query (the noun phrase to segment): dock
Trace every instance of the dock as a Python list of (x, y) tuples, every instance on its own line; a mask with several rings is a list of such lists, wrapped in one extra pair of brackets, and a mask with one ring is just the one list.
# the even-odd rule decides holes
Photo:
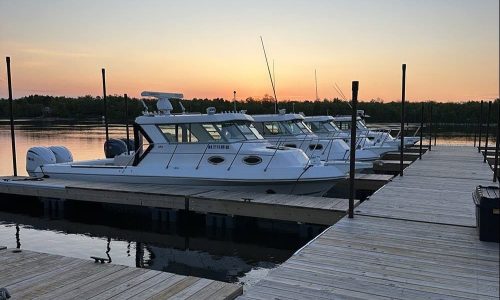
[(87, 260), (16, 249), (7, 249), (0, 247), (0, 287), (7, 289), (13, 299), (87, 299), (133, 299), (138, 297), (142, 299), (165, 299), (169, 298), (182, 299), (233, 299), (242, 294), (242, 286), (234, 284), (189, 276), (185, 276), (159, 271), (95, 262), (91, 258)]
[[(243, 216), (322, 225), (331, 225), (343, 217), (348, 209), (348, 199), (274, 194), (261, 194), (245, 192), (233, 192), (217, 190), (209, 188), (192, 188), (147, 184), (101, 183), (44, 178), (37, 180), (21, 176), (17, 177), (0, 177), (0, 194), (20, 195), (54, 199), (71, 200), (138, 206), (174, 210), (187, 210), (193, 212)], [(363, 174), (357, 174), (358, 189), (370, 190), (375, 191), (392, 179), (391, 175)], [(359, 205), (359, 200), (355, 200), (355, 205)]]
[[(171, 187), (163, 185), (141, 184), (107, 183), (89, 182), (53, 179), (49, 178), (37, 181), (29, 180), (22, 178), (4, 178), (0, 183), (0, 193), (6, 194), (79, 201), (126, 205), (173, 210), (182, 210), (200, 213), (209, 213), (244, 216), (285, 221), (291, 221), (322, 225), (331, 225), (344, 216), (348, 208), (348, 199), (274, 194), (262, 194), (243, 192), (232, 192), (220, 190), (178, 187)], [(354, 205), (359, 204), (358, 199)]]
[(477, 185), (492, 185), (492, 171), (475, 148), (458, 146), (436, 146), (426, 153), (422, 160), (418, 160), (406, 169), (403, 177), (397, 177), (357, 207), (353, 220), (345, 217), (310, 242), (279, 267), (273, 270), (263, 279), (246, 291), (240, 299), (459, 299), (499, 299), (499, 243), (480, 242), (476, 228), (475, 209), (471, 195)]

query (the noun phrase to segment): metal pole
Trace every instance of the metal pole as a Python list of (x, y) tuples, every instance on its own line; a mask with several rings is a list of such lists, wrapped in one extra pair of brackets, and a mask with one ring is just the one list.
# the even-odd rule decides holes
[(481, 149), (482, 132), (482, 128), (483, 106), (483, 100), (481, 100), (480, 107), (480, 113), (478, 122), (479, 130), (479, 140), (478, 149), (478, 153), (480, 153)]
[(104, 109), (105, 130), (106, 140), (107, 142), (109, 139), (108, 123), (107, 112), (107, 102), (106, 87), (105, 74), (105, 70), (106, 69), (102, 68), (102, 75), (103, 91)]
[(13, 172), (14, 176), (17, 176), (17, 165), (16, 148), (16, 144), (14, 122), (13, 106), (12, 87), (11, 75), (10, 62), (10, 57), (6, 57), (7, 70), (8, 84), (8, 93), (10, 118), (10, 122), (11, 140), (12, 154)]
[(127, 154), (130, 155), (130, 141), (129, 126), (129, 122), (128, 118), (129, 114), (128, 107), (128, 95), (126, 94), (124, 94), (125, 106), (125, 121), (126, 131), (127, 149)]
[(428, 150), (431, 151), (432, 149), (432, 102), (430, 102), (429, 105), (430, 114), (429, 117), (429, 145)]
[(499, 145), (500, 135), (499, 125), (500, 121), (500, 102), (498, 103), (497, 116), (496, 136), (495, 154), (494, 165), (494, 173), (493, 182), (497, 182), (498, 168)]
[(354, 186), (355, 174), (355, 163), (356, 141), (356, 132), (357, 110), (357, 101), (359, 85), (359, 81), (352, 81), (352, 114), (351, 125), (350, 148), (350, 162), (349, 195), (349, 206), (348, 217), (353, 219), (354, 214), (353, 209), (354, 211), (354, 198), (355, 190)]
[(405, 94), (406, 72), (406, 64), (402, 64), (402, 90), (401, 111), (401, 127), (400, 132), (401, 130), (400, 139), (401, 139), (400, 146), (400, 176), (403, 176), (403, 171), (404, 167), (403, 163), (404, 155), (404, 139), (405, 133), (404, 135), (405, 125)]
[(236, 111), (236, 91), (233, 91), (233, 101), (234, 111), (236, 114), (237, 109)]
[(424, 102), (422, 102), (421, 105), (421, 115), (420, 132), (420, 136), (419, 153), (419, 159), (422, 159), (422, 155), (423, 149), (422, 150), (423, 138), (423, 133), (424, 115)]
[(485, 143), (484, 158), (483, 162), (486, 163), (487, 160), (488, 146), (489, 133), (490, 121), (491, 106), (492, 102), (490, 100), (488, 103), (487, 119), (486, 124)]

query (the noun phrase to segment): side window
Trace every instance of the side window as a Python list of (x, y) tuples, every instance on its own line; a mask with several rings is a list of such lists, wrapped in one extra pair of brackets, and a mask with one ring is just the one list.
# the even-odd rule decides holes
[(264, 122), (264, 134), (267, 135), (276, 135), (281, 133), (281, 131), (278, 122)]
[(169, 143), (193, 143), (198, 142), (198, 138), (192, 133), (191, 128), (191, 124), (164, 124), (158, 126)]
[(177, 142), (177, 136), (176, 132), (177, 132), (176, 128), (177, 126), (173, 124), (169, 124), (165, 125), (159, 125), (159, 127), (168, 142), (175, 143)]
[(221, 136), (219, 132), (216, 127), (212, 124), (202, 124), (202, 126), (205, 130), (210, 136), (212, 140), (216, 141), (220, 141), (221, 140)]

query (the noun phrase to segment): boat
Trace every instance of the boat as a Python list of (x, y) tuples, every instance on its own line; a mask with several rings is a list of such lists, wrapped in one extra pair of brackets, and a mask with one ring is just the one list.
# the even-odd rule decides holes
[(102, 182), (115, 182), (139, 184), (156, 184), (180, 187), (189, 187), (269, 193), (276, 193), (320, 196), (332, 188), (337, 182), (347, 177), (345, 170), (308, 157), (301, 149), (274, 146), (262, 137), (252, 124), (254, 119), (243, 112), (217, 113), (214, 107), (208, 108), (206, 114), (192, 113), (173, 114), (170, 99), (183, 99), (183, 94), (155, 92), (143, 92), (141, 96), (157, 98), (157, 112), (144, 111), (143, 115), (136, 117), (134, 125), (134, 151), (130, 151), (126, 146), (112, 158), (81, 161), (74, 161), (71, 152), (63, 146), (41, 147), (33, 147), (27, 151), (27, 170), (30, 176)]
[[(304, 122), (314, 134), (324, 138), (328, 138), (333, 137), (342, 138), (346, 143), (350, 144), (350, 132), (341, 130), (334, 122), (334, 117), (330, 116), (304, 116)], [(365, 135), (360, 132), (360, 134), (356, 136), (356, 148), (358, 148), (372, 151), (382, 157), (385, 153), (398, 150), (397, 145), (391, 144), (384, 141), (380, 143), (375, 143), (369, 138)]]
[[(283, 109), (277, 114), (252, 115), (255, 121), (254, 126), (264, 138), (268, 140), (275, 145), (280, 147), (295, 148), (302, 149), (309, 157), (317, 157), (322, 161), (329, 165), (336, 165), (345, 170), (349, 169), (350, 148), (341, 137), (320, 137), (314, 134), (304, 123), (304, 118), (301, 114), (287, 113)], [(379, 155), (371, 151), (363, 149), (356, 149), (356, 169), (359, 170), (372, 168), (372, 162), (380, 157)]]
[[(358, 115), (356, 121), (356, 125), (357, 135), (364, 136), (368, 137), (373, 143), (373, 145), (392, 145), (397, 151), (401, 145), (400, 133), (395, 137), (391, 135), (391, 129), (384, 130), (384, 129), (375, 130), (368, 128), (364, 119), (364, 111), (358, 111)], [(350, 130), (352, 116), (348, 115), (349, 116), (334, 116), (333, 119), (335, 124), (342, 130)], [(414, 136), (404, 136), (404, 147), (412, 146), (421, 139), (415, 135), (417, 131), (416, 130)]]

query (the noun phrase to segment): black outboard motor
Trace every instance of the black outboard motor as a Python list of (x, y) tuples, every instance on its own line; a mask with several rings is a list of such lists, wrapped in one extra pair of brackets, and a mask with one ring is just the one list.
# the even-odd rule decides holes
[(136, 150), (134, 148), (134, 143), (135, 143), (134, 139), (130, 139), (129, 138), (128, 143), (127, 145), (127, 140), (128, 139), (124, 138), (119, 139), (122, 140), (128, 147), (128, 151), (132, 151)]
[(104, 143), (104, 151), (106, 158), (114, 158), (114, 157), (123, 153), (127, 152), (127, 143), (119, 139), (110, 139)]

